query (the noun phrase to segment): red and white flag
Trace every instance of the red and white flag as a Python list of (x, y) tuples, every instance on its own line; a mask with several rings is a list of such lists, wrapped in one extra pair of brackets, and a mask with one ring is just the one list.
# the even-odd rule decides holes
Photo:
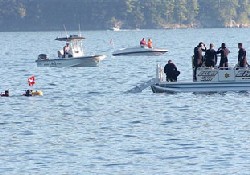
[(35, 83), (35, 76), (34, 75), (28, 78), (28, 82), (29, 86), (33, 86)]

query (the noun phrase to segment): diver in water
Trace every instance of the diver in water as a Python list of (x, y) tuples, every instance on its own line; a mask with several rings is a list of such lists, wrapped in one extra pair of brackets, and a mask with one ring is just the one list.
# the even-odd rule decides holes
[(5, 97), (9, 97), (9, 90), (5, 90), (5, 92), (0, 94), (2, 95), (1, 96)]
[(32, 96), (32, 90), (26, 90), (24, 95), (23, 93), (24, 96)]
[(27, 96), (43, 96), (43, 92), (40, 90), (25, 90), (25, 93), (22, 95)]

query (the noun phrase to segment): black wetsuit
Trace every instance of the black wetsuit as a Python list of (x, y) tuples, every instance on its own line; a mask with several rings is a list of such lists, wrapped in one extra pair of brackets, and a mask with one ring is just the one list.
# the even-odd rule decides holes
[(202, 51), (205, 51), (200, 47), (198, 46), (194, 48), (194, 60), (193, 64), (194, 62), (194, 67), (200, 67), (202, 64)]
[(202, 48), (202, 47), (198, 45), (198, 46), (194, 48), (194, 54), (193, 65), (194, 69), (193, 76), (193, 80), (196, 81), (197, 79), (196, 75), (197, 71), (197, 68), (202, 66), (203, 59), (202, 52), (207, 50), (205, 49), (207, 48), (203, 49)]
[(217, 54), (215, 50), (214, 49), (210, 49), (206, 51), (205, 56), (205, 66), (208, 67), (214, 67), (217, 63)]
[(246, 67), (246, 50), (244, 48), (240, 48), (238, 52), (238, 57), (239, 67)]
[(177, 70), (177, 66), (176, 68), (175, 64), (171, 63), (167, 63), (169, 64), (166, 64), (164, 68), (164, 72), (166, 75), (166, 81), (172, 81), (170, 82), (177, 81), (177, 76), (181, 73)]
[(220, 49), (215, 53), (220, 54), (221, 54), (221, 57), (219, 67), (228, 67), (228, 58), (227, 57), (230, 52), (226, 47), (222, 48), (218, 48)]

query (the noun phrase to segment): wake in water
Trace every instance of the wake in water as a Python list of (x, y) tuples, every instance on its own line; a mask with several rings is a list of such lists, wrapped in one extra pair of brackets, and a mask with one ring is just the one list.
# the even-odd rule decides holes
[(148, 87), (156, 83), (157, 81), (157, 79), (155, 78), (153, 78), (147, 81), (148, 82), (143, 82), (137, 85), (133, 88), (127, 91), (127, 93), (140, 93), (141, 92)]

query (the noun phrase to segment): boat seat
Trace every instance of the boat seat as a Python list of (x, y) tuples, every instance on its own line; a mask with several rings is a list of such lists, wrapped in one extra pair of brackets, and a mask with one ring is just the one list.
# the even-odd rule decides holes
[(47, 59), (47, 55), (45, 54), (39, 54), (38, 56), (38, 60), (42, 60)]

